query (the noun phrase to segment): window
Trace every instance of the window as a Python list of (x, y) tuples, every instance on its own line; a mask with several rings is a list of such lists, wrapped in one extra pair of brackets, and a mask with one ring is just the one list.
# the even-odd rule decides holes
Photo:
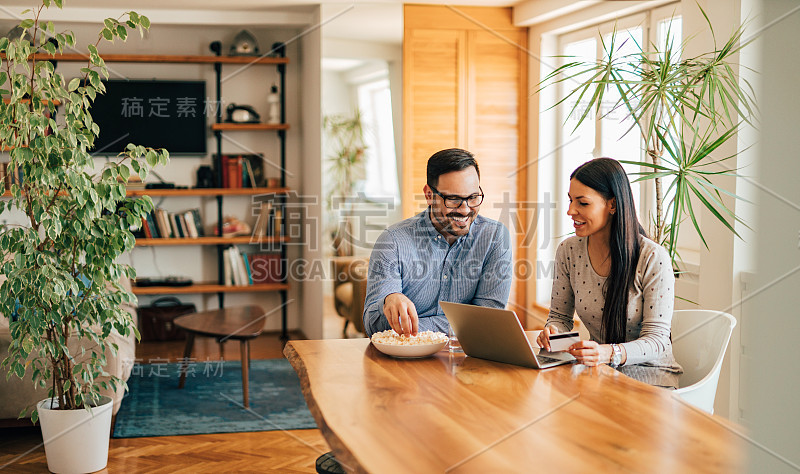
[(366, 178), (363, 190), (367, 198), (373, 198), (385, 200), (389, 198), (399, 205), (399, 189), (397, 173), (390, 87), (388, 78), (366, 83), (358, 86), (358, 101), (364, 126), (364, 140), (367, 147), (366, 152)]
[[(555, 127), (546, 120), (540, 120), (540, 143), (553, 144), (553, 151), (540, 149), (539, 178), (539, 189), (550, 193), (549, 200), (556, 203), (555, 209), (549, 217), (550, 235), (537, 234), (538, 263), (544, 270), (536, 275), (545, 280), (553, 276), (553, 268), (546, 262), (552, 262), (558, 243), (574, 232), (571, 220), (567, 215), (569, 176), (580, 164), (597, 157), (610, 157), (618, 160), (641, 161), (644, 155), (640, 134), (624, 109), (612, 109), (620, 95), (615, 91), (607, 90), (600, 112), (590, 111), (583, 123), (577, 125), (583, 110), (579, 104), (573, 116), (568, 116), (578, 98), (570, 98), (571, 102), (560, 105), (550, 117), (556, 122)], [(677, 5), (673, 4), (642, 13), (562, 34), (555, 39), (556, 55), (561, 56), (561, 64), (573, 60), (592, 61), (605, 57), (612, 36), (616, 30), (616, 48), (621, 55), (635, 53), (642, 44), (645, 50), (651, 50), (645, 45), (658, 44), (660, 50), (670, 37), (674, 52), (681, 47), (682, 24)], [(655, 192), (650, 181), (643, 183), (631, 183), (634, 198), (641, 224), (648, 229), (655, 206)], [(544, 306), (549, 305), (550, 284), (537, 285), (536, 302)], [(566, 96), (574, 82), (566, 81), (559, 84), (555, 96), (556, 101)], [(630, 174), (641, 170), (631, 165), (623, 165)], [(683, 244), (690, 247), (695, 244), (690, 236)], [(554, 163), (544, 163), (544, 158), (552, 156)], [(543, 192), (539, 191), (539, 199), (543, 199)], [(637, 177), (631, 174), (631, 182)], [(665, 189), (670, 183), (662, 183)], [(552, 134), (542, 139), (543, 134)]]
[[(640, 136), (624, 108), (612, 108), (619, 98), (619, 92), (607, 89), (600, 111), (591, 110), (585, 121), (575, 128), (585, 108), (579, 104), (572, 116), (567, 116), (576, 104), (577, 97), (559, 107), (559, 123), (564, 125), (559, 129), (561, 146), (557, 154), (559, 174), (558, 178), (563, 185), (563, 192), (554, 198), (562, 202), (556, 222), (557, 237), (565, 236), (573, 232), (571, 220), (566, 214), (569, 175), (582, 163), (598, 157), (609, 157), (619, 160), (637, 161), (643, 157)], [(594, 61), (607, 55), (606, 49), (610, 47), (615, 26), (617, 30), (615, 48), (620, 57), (636, 52), (643, 39), (644, 29), (640, 24), (645, 18), (641, 15), (619, 21), (615, 24), (602, 25), (599, 29), (602, 36), (598, 35), (598, 27), (589, 28), (560, 37), (560, 54), (576, 58), (564, 58), (565, 61)], [(635, 204), (642, 217), (641, 200), (641, 191), (639, 183), (632, 183)], [(563, 97), (574, 82), (568, 81), (560, 84), (559, 96)], [(629, 173), (639, 171), (633, 166), (623, 165)]]

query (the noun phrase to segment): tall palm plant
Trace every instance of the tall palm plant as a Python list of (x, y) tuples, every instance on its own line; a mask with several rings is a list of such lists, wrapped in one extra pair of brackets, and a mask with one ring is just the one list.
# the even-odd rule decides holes
[[(636, 181), (654, 180), (656, 207), (650, 231), (651, 237), (666, 248), (675, 262), (678, 257), (677, 242), (681, 224), (689, 218), (707, 249), (707, 243), (697, 220), (697, 202), (738, 237), (734, 224), (741, 219), (724, 203), (723, 194), (739, 198), (734, 194), (711, 181), (716, 176), (737, 176), (734, 169), (727, 168), (725, 163), (737, 155), (718, 156), (721, 147), (734, 138), (742, 121), (750, 122), (754, 107), (753, 90), (746, 81), (738, 77), (732, 58), (748, 43), (742, 43), (743, 25), (736, 29), (725, 43), (719, 48), (710, 20), (702, 11), (714, 39), (714, 50), (686, 59), (681, 59), (686, 43), (676, 48), (669, 31), (664, 45), (635, 43), (635, 51), (627, 55), (619, 52), (625, 44), (615, 31), (608, 42), (603, 42), (604, 58), (595, 62), (571, 61), (556, 69), (543, 80), (541, 87), (571, 80), (578, 83), (556, 106), (572, 99), (576, 100), (569, 116), (579, 116), (577, 128), (594, 109), (599, 114), (601, 107), (611, 111), (624, 110), (631, 120), (631, 126), (625, 133), (637, 129), (641, 137), (646, 157), (641, 161), (622, 161), (643, 168)], [(618, 99), (608, 108), (604, 102), (610, 90), (618, 94)], [(665, 204), (665, 196), (671, 196)]]

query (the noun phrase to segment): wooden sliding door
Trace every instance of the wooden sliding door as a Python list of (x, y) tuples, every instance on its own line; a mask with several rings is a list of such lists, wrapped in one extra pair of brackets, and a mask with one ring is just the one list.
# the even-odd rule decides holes
[[(405, 5), (404, 10), (405, 31), (403, 48), (404, 80), (403, 84), (404, 122), (402, 198), (404, 216), (408, 217), (426, 207), (422, 191), (426, 178), (426, 161), (433, 153), (444, 148), (457, 147), (467, 149), (475, 154), (480, 166), (482, 187), (486, 195), (481, 214), (501, 221), (509, 227), (515, 247), (515, 264), (525, 258), (522, 230), (525, 220), (526, 182), (527, 41), (526, 29), (513, 27), (511, 8), (429, 6), (425, 5)], [(516, 280), (509, 307), (520, 310), (525, 307), (524, 283)]]

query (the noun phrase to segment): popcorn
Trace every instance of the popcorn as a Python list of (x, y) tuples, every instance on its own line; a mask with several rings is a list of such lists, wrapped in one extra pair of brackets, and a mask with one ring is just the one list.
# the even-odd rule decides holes
[(371, 338), (372, 341), (381, 344), (407, 346), (437, 344), (448, 341), (448, 336), (442, 332), (428, 331), (419, 332), (416, 336), (401, 335), (397, 334), (394, 330), (390, 329), (382, 332), (374, 333)]

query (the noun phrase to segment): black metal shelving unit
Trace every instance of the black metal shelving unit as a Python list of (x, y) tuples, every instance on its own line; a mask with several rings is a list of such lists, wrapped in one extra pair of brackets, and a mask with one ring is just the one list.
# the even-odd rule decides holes
[[(280, 156), (280, 188), (286, 188), (286, 127), (286, 97), (285, 93), (286, 79), (286, 62), (274, 64), (279, 75), (280, 112), (281, 123), (284, 127), (276, 129), (279, 140)], [(222, 113), (222, 62), (214, 62), (216, 85), (216, 124), (223, 124)], [(280, 288), (279, 292), (281, 300), (281, 340), (288, 341), (287, 322), (288, 314), (287, 310), (288, 290)], [(224, 251), (227, 245), (217, 245), (218, 277), (219, 283), (224, 285)], [(287, 250), (285, 244), (281, 244), (280, 250), (284, 284), (288, 277)], [(222, 236), (223, 210), (223, 196), (216, 196), (217, 203), (218, 233)], [(271, 57), (286, 58), (286, 53), (285, 43), (274, 43), (270, 52)], [(216, 155), (215, 160), (220, 160), (222, 156), (222, 138), (223, 130), (214, 130), (216, 142)], [(210, 49), (219, 57), (222, 53), (221, 42), (215, 41), (210, 44)], [(276, 202), (280, 209), (285, 210), (286, 194), (278, 194), (276, 198)], [(279, 235), (284, 238), (286, 230), (286, 215), (284, 211)], [(224, 308), (225, 292), (218, 292), (218, 299), (219, 307)], [(222, 173), (217, 173), (217, 183), (219, 188), (223, 188)], [(216, 169), (220, 169), (218, 162)]]

